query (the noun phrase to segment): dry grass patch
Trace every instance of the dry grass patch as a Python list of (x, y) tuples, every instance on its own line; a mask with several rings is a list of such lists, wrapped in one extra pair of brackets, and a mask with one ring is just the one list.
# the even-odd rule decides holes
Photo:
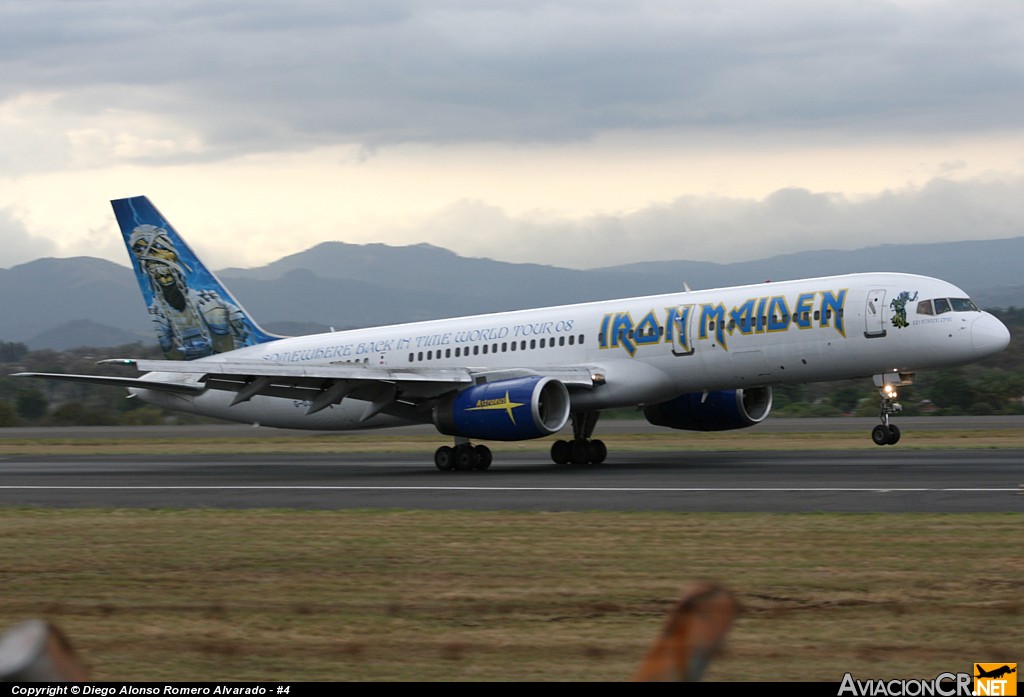
[(31, 617), (49, 618), (65, 629), (99, 680), (620, 680), (631, 675), (686, 579), (717, 579), (737, 593), (745, 609), (727, 640), (727, 653), (712, 664), (707, 680), (839, 680), (847, 669), (859, 677), (920, 676), (968, 669), (974, 660), (1019, 660), (1024, 571), (1020, 548), (1020, 514), (922, 515), (544, 513), (68, 510), (0, 509), (0, 617), (5, 625)]

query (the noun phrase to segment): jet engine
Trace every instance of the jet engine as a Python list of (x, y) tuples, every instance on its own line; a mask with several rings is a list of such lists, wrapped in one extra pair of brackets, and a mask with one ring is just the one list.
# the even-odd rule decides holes
[(749, 427), (761, 422), (768, 416), (772, 405), (772, 391), (770, 387), (688, 393), (663, 403), (644, 408), (644, 415), (651, 424), (683, 430), (708, 431), (730, 430)]
[(561, 430), (569, 418), (570, 402), (568, 391), (564, 384), (556, 379), (540, 376), (529, 376), (480, 384), (468, 388), (441, 402), (434, 408), (433, 419), (438, 431), (447, 435), (488, 440), (512, 441), (543, 437)]

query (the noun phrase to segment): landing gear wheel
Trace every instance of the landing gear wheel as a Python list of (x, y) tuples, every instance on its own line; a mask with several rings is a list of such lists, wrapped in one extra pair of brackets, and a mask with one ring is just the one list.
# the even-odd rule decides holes
[(489, 468), (492, 462), (492, 454), (489, 448), (484, 445), (478, 445), (474, 447), (474, 453), (476, 461), (474, 469), (481, 470), (485, 470)]
[[(896, 384), (886, 380), (886, 375), (875, 375), (875, 384), (880, 386), (881, 404), (879, 416), (882, 423), (872, 430), (872, 441), (878, 445), (895, 445), (900, 439), (901, 433), (899, 428), (890, 422), (890, 418), (902, 411), (902, 406), (896, 401), (897, 395), (895, 388)], [(904, 375), (900, 375), (900, 384), (910, 384), (902, 382)]]
[(562, 465), (571, 463), (575, 465), (600, 464), (607, 458), (608, 450), (604, 442), (598, 439), (592, 440), (579, 438), (570, 441), (560, 440), (553, 442), (551, 449), (551, 458), (557, 464)]
[(570, 448), (570, 460), (573, 465), (584, 465), (588, 463), (589, 459), (589, 444), (586, 440), (578, 439), (573, 441), (569, 444)]
[(875, 444), (881, 446), (889, 444), (890, 432), (886, 426), (879, 424), (872, 429), (871, 438)]
[(454, 466), (457, 471), (467, 471), (475, 468), (477, 461), (477, 456), (474, 447), (468, 444), (461, 444), (455, 447)]
[(557, 440), (552, 444), (550, 454), (552, 459), (555, 464), (562, 465), (568, 464), (572, 456), (570, 443), (565, 440)]
[(436, 468), (441, 471), (449, 471), (453, 469), (454, 465), (454, 449), (448, 446), (442, 446), (435, 451), (434, 460)]

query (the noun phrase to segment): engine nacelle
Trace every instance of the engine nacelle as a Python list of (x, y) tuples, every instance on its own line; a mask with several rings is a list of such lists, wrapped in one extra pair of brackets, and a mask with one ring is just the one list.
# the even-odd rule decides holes
[(540, 376), (530, 376), (485, 383), (468, 388), (435, 406), (433, 416), (436, 427), (442, 434), (488, 440), (512, 441), (543, 437), (561, 430), (569, 418), (570, 402), (568, 391), (564, 384), (556, 379)]
[(707, 431), (729, 430), (749, 427), (761, 422), (768, 416), (772, 405), (772, 391), (770, 387), (758, 387), (749, 389), (726, 390), (706, 393), (701, 392), (684, 394), (671, 400), (644, 409), (644, 414), (648, 421), (655, 425), (684, 430)]

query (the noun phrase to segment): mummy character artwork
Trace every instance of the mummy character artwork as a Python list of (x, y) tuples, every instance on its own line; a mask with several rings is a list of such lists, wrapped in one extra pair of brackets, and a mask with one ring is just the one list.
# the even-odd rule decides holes
[(182, 241), (175, 245), (166, 229), (158, 225), (145, 223), (132, 226), (126, 242), (137, 270), (137, 277), (155, 326), (161, 348), (169, 360), (189, 360), (233, 350), (258, 343), (260, 332), (251, 325), (244, 312), (225, 291), (212, 288), (209, 279), (197, 277), (204, 274), (212, 276), (202, 265), (189, 262), (195, 255)]

